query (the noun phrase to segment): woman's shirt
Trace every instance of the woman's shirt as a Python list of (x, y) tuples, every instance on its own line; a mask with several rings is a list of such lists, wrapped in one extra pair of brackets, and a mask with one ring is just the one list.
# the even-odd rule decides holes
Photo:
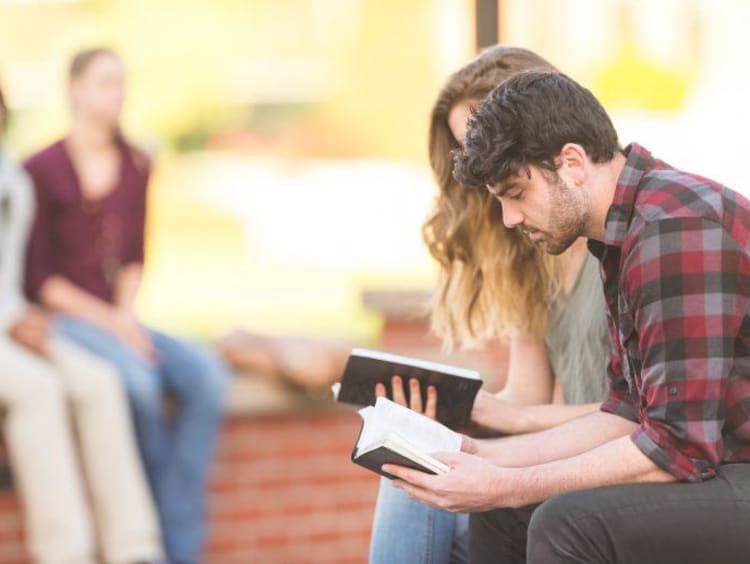
[(144, 232), (149, 164), (146, 156), (124, 143), (119, 143), (121, 158), (120, 173), (112, 190), (100, 198), (88, 199), (84, 194), (74, 166), (63, 141), (59, 141), (27, 159), (25, 166), (33, 180), (37, 202), (37, 211), (29, 240), (25, 284), (26, 293), (32, 300), (38, 300), (40, 289), (48, 278), (54, 275), (62, 276), (80, 288), (109, 303), (113, 303), (116, 278), (121, 268), (127, 264), (144, 262)]
[(10, 160), (4, 152), (0, 149), (0, 332), (4, 332), (14, 322), (21, 317), (24, 312), (26, 305), (23, 295), (23, 277), (24, 259), (29, 229), (31, 224), (34, 206), (31, 182), (23, 169)]
[(557, 380), (561, 385), (565, 402), (571, 404), (580, 404), (598, 402), (605, 398), (608, 384), (607, 375), (610, 347), (602, 282), (598, 270), (598, 261), (587, 251), (586, 256), (574, 286), (568, 294), (561, 297), (552, 309), (549, 328), (545, 341), (552, 369)]

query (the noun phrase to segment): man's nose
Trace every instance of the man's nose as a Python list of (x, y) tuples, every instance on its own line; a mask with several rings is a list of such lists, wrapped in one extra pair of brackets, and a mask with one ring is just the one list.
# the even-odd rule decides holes
[(524, 217), (515, 205), (507, 201), (501, 201), (503, 222), (506, 228), (512, 228), (522, 223)]

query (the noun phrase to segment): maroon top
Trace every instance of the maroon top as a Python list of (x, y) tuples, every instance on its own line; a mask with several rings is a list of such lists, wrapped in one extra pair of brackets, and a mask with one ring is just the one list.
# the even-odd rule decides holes
[(142, 263), (144, 258), (144, 233), (146, 202), (146, 192), (150, 170), (149, 161), (143, 154), (124, 143), (120, 144), (122, 158), (119, 177), (113, 190), (99, 199), (87, 199), (83, 194), (78, 177), (63, 141), (59, 141), (30, 157), (24, 164), (34, 183), (37, 202), (37, 209), (28, 246), (25, 287), (26, 293), (31, 300), (38, 300), (39, 290), (50, 275), (59, 275), (101, 299), (113, 303), (115, 278), (121, 267), (129, 263)]

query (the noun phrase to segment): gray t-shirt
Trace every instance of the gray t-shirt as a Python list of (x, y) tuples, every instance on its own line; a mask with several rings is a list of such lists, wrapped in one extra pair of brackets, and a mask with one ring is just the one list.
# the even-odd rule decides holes
[(556, 378), (561, 385), (565, 402), (569, 404), (581, 404), (602, 401), (608, 388), (607, 372), (610, 350), (610, 343), (606, 318), (606, 308), (598, 262), (594, 256), (586, 251), (586, 257), (576, 282), (570, 293), (561, 297), (552, 309), (549, 328), (545, 340), (549, 359)]

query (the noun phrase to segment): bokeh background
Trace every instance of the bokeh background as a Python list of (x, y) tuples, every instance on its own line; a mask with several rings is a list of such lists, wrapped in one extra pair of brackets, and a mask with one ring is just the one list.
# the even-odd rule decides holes
[[(403, 332), (384, 337), (388, 318), (362, 301), (365, 292), (428, 292), (437, 272), (421, 242), (420, 227), (436, 191), (427, 164), (426, 135), (430, 107), (443, 80), (484, 46), (498, 41), (533, 49), (592, 90), (610, 111), (623, 144), (636, 140), (672, 164), (719, 180), (750, 195), (745, 138), (750, 128), (749, 1), (741, 0), (0, 0), (0, 78), (13, 115), (5, 144), (19, 159), (64, 134), (67, 126), (65, 79), (69, 57), (80, 48), (105, 45), (120, 51), (130, 72), (124, 126), (127, 136), (153, 154), (155, 166), (151, 185), (146, 274), (137, 309), (148, 322), (184, 335), (211, 341), (237, 326), (265, 334), (340, 338), (352, 343), (400, 346)], [(348, 453), (357, 424), (327, 415), (319, 421), (277, 419), (228, 424), (229, 441), (216, 475), (215, 496), (234, 495), (241, 507), (215, 502), (214, 520), (237, 523), (235, 532), (212, 532), (212, 562), (364, 561), (375, 483), (368, 474), (348, 474)], [(282, 446), (317, 429), (338, 446), (311, 470), (291, 476), (289, 456), (309, 461), (311, 453)], [(292, 479), (268, 503), (241, 485), (264, 473)], [(279, 503), (285, 506), (274, 517), (281, 541), (259, 553), (259, 524)], [(326, 550), (313, 553), (308, 527), (328, 519)], [(292, 511), (304, 497), (337, 499), (317, 512)], [(363, 489), (346, 489), (359, 480)]]
[[(14, 114), (7, 145), (21, 157), (60, 135), (66, 128), (65, 71), (71, 54), (85, 45), (110, 45), (122, 53), (130, 73), (125, 128), (131, 138), (155, 154), (156, 167), (151, 189), (148, 267), (139, 307), (146, 318), (174, 330), (212, 338), (235, 324), (272, 332), (311, 332), (373, 339), (380, 323), (361, 306), (360, 294), (366, 288), (423, 288), (431, 285), (435, 270), (420, 242), (419, 227), (434, 193), (426, 159), (426, 130), (429, 107), (442, 80), (476, 51), (475, 2), (471, 0), (89, 0), (48, 1), (0, 0), (0, 74)], [(743, 0), (504, 0), (498, 4), (499, 40), (534, 49), (593, 90), (612, 113), (624, 144), (635, 139), (673, 163), (717, 178), (742, 191), (750, 184), (744, 158), (750, 88), (747, 58), (750, 3)]]

